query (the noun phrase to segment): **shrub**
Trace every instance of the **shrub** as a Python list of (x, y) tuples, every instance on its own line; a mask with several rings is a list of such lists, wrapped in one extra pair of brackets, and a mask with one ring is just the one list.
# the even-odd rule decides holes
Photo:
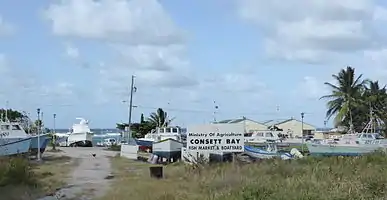
[(114, 151), (121, 151), (121, 145), (113, 144), (107, 149)]
[(20, 157), (16, 157), (14, 158), (1, 158), (0, 161), (0, 186), (13, 185), (28, 185), (35, 184), (36, 182), (31, 166), (27, 159)]

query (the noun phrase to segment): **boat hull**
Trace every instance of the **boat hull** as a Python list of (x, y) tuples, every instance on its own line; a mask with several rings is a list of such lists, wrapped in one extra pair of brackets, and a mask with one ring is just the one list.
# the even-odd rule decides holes
[(30, 149), (31, 139), (32, 138), (27, 137), (25, 138), (0, 138), (0, 156), (8, 156), (12, 155), (28, 153), (29, 149)]
[[(40, 150), (41, 154), (42, 152), (43, 154), (47, 146), (51, 139), (49, 134), (46, 134), (42, 135), (36, 135), (31, 137), (31, 139), (30, 150), (31, 154), (37, 154), (38, 150), (39, 148)], [(38, 145), (39, 142), (40, 144), (40, 148)], [(38, 142), (38, 137), (40, 141)]]
[(366, 154), (374, 152), (382, 147), (378, 145), (351, 145), (319, 144), (307, 144), (308, 150), (309, 150), (309, 154), (313, 156), (357, 156)]
[(151, 147), (152, 147), (152, 146), (154, 142), (150, 140), (147, 140), (135, 139), (135, 141), (138, 146)]
[(157, 156), (169, 159), (172, 158), (180, 158), (181, 156), (181, 150), (183, 146), (183, 143), (179, 141), (172, 139), (167, 139), (157, 142), (153, 143), (152, 150), (153, 150), (152, 153)]
[(93, 134), (91, 133), (72, 133), (68, 136), (67, 141), (67, 145), (73, 147), (77, 146), (82, 147), (92, 147), (92, 140)]
[(258, 148), (247, 146), (245, 146), (245, 150), (244, 153), (253, 158), (260, 159), (265, 159), (278, 158), (276, 157), (281, 158), (285, 156), (291, 158), (289, 157), (293, 157), (291, 155), (286, 153), (270, 152)]

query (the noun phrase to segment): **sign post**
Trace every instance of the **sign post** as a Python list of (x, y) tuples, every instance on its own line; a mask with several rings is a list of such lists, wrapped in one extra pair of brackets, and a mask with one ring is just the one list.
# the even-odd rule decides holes
[(244, 128), (243, 124), (209, 124), (205, 125), (200, 125), (196, 126), (188, 127), (187, 132), (187, 151), (214, 153), (235, 153), (244, 151)]

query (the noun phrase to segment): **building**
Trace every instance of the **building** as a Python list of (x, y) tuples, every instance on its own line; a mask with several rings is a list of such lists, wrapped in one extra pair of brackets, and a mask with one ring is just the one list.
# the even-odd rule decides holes
[(264, 124), (244, 117), (243, 118), (235, 119), (229, 119), (216, 122), (214, 123), (221, 124), (234, 124), (232, 123), (244, 124), (245, 130), (247, 132), (251, 132), (254, 130), (260, 130), (258, 131), (264, 130), (268, 130), (268, 126)]
[(269, 120), (262, 123), (270, 128), (274, 126), (279, 128), (283, 130), (283, 132), (291, 137), (301, 137), (303, 132), (303, 135), (309, 135), (313, 134), (316, 130), (316, 129), (317, 128), (312, 125), (305, 122), (302, 123), (302, 121), (293, 118), (282, 120)]

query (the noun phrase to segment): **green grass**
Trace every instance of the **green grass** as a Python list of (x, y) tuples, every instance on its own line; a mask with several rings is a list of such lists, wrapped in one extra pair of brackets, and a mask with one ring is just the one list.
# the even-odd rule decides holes
[(114, 144), (109, 147), (108, 146), (108, 150), (115, 151), (121, 151), (121, 145)]
[(55, 192), (55, 190), (61, 187), (65, 184), (65, 180), (75, 163), (71, 162), (69, 157), (56, 157), (45, 161), (41, 164), (33, 164), (23, 157), (16, 157), (14, 158), (0, 158), (0, 189), (1, 199), (14, 200), (34, 200), (38, 198)]
[(248, 164), (244, 163), (228, 163), (203, 166), (196, 168), (182, 164), (164, 166), (165, 178), (161, 180), (152, 179), (149, 175), (149, 164), (140, 163), (122, 158), (113, 158), (112, 163), (114, 169), (115, 177), (110, 191), (104, 199), (109, 200), (120, 200), (129, 197), (133, 200), (239, 200), (338, 200), (346, 200), (387, 199), (387, 155), (383, 153), (377, 153), (361, 157), (339, 157), (317, 158), (309, 157), (304, 159), (291, 161), (273, 160), (267, 160), (257, 163)]

